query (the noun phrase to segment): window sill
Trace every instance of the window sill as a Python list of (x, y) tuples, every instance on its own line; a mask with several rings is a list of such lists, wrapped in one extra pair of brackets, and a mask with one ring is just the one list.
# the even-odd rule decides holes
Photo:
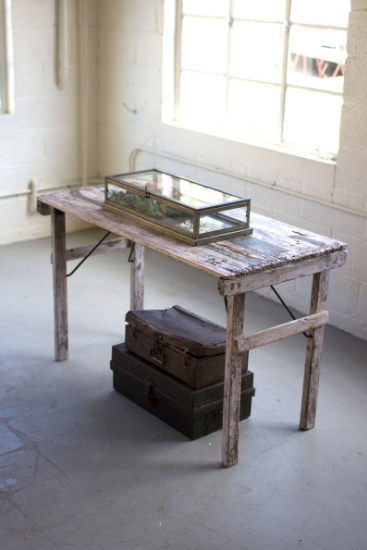
[(197, 128), (175, 121), (163, 118), (162, 123), (172, 127), (191, 131), (197, 133), (237, 143), (242, 143), (245, 145), (262, 149), (276, 152), (329, 165), (334, 166), (336, 165), (336, 158), (328, 158), (320, 156), (316, 153), (294, 146), (287, 144), (278, 144), (252, 139), (241, 138), (229, 134), (212, 131), (209, 129)]

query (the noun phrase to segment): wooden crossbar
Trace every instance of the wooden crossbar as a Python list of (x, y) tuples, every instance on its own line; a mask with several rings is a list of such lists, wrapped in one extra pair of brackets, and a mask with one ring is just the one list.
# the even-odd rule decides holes
[(242, 353), (271, 343), (300, 333), (317, 328), (324, 325), (328, 322), (328, 311), (324, 311), (301, 318), (297, 320), (273, 327), (248, 336), (242, 336), (234, 340), (234, 353)]
[[(92, 256), (102, 254), (113, 250), (120, 249), (124, 249), (131, 246), (131, 242), (125, 238), (117, 238), (107, 241), (103, 242), (91, 255)], [(75, 260), (78, 259), (83, 258), (96, 246), (96, 242), (95, 244), (79, 247), (71, 249), (65, 250), (64, 257), (65, 261)], [(53, 262), (51, 254), (51, 263)]]

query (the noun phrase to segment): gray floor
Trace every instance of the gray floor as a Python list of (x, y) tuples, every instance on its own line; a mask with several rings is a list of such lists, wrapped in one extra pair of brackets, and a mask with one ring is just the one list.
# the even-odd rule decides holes
[[(214, 550), (218, 549), (281, 550), (295, 549), (360, 550), (367, 548), (367, 453), (366, 430), (367, 406), (367, 343), (333, 328), (327, 327), (321, 375), (316, 429), (303, 433), (298, 430), (305, 342), (303, 335), (251, 352), (250, 367), (254, 372), (256, 392), (251, 417), (240, 424), (240, 464), (227, 470), (220, 467), (221, 431), (192, 442), (112, 390), (109, 362), (112, 345), (123, 341), (124, 316), (129, 304), (129, 269), (126, 250), (91, 258), (69, 281), (70, 360), (59, 364), (53, 361), (53, 331), (52, 286), (49, 239), (0, 247), (0, 347), (1, 396), (0, 419), (0, 550), (137, 549)], [(216, 280), (154, 253), (146, 253), (146, 308), (159, 308), (179, 304), (219, 323), (225, 324), (224, 305), (216, 290)], [(247, 329), (256, 330), (289, 320), (281, 306), (251, 293), (247, 300)], [(68, 236), (71, 245), (95, 242), (98, 232), (90, 231)]]

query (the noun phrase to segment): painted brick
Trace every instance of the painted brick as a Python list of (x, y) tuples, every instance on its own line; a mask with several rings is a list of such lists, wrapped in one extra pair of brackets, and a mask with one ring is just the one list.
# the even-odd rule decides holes
[(108, 0), (103, 2), (100, 11), (100, 24), (102, 28), (116, 30), (127, 30), (131, 29), (135, 30), (152, 31), (156, 30), (156, 0), (141, 0), (137, 2), (134, 0)]
[[(0, 195), (17, 190), (16, 170), (14, 166), (0, 166)], [(0, 150), (1, 148), (1, 137), (0, 139)], [(1, 163), (1, 157), (0, 160)]]
[(99, 41), (100, 45), (99, 50), (99, 60), (103, 62), (105, 61), (110, 62), (124, 64), (131, 64), (136, 62), (137, 53), (136, 55), (137, 47), (135, 43), (135, 32), (131, 29), (121, 32), (120, 30), (104, 29), (103, 28), (99, 30)]
[(320, 224), (323, 223), (323, 222), (322, 218), (319, 225), (318, 223), (313, 223), (302, 218), (299, 223), (302, 227), (305, 230), (331, 238), (332, 231), (330, 227), (325, 226)]
[(28, 65), (17, 65), (15, 69), (15, 97), (42, 96), (44, 91), (43, 80), (43, 65), (40, 63), (33, 63)]
[(274, 211), (281, 211), (289, 214), (297, 218), (297, 219), (301, 219), (302, 215), (303, 204), (304, 200), (299, 197), (284, 193), (271, 190), (272, 202)]
[(351, 57), (367, 57), (367, 10), (357, 10), (351, 12), (349, 18), (348, 32), (347, 47), (348, 55)]
[(302, 218), (316, 224), (322, 224), (332, 230), (337, 230), (343, 233), (356, 237), (363, 238), (366, 224), (366, 220), (362, 217), (340, 211), (335, 208), (305, 200), (303, 201)]
[(79, 135), (74, 128), (57, 128), (53, 129), (44, 130), (45, 153), (47, 158), (51, 160), (56, 159), (67, 159), (76, 156), (79, 158)]
[(303, 228), (303, 220), (298, 217), (297, 216), (295, 212), (290, 214), (291, 211), (281, 210), (277, 210), (273, 208), (273, 218), (284, 223), (288, 224), (297, 228)]
[(335, 309), (337, 308), (338, 312), (349, 317), (355, 315), (357, 308), (361, 283), (344, 275), (340, 270), (330, 271), (329, 292), (328, 301)]
[(8, 114), (0, 114), (0, 137), (6, 137), (6, 136), (14, 134), (15, 131), (17, 126), (16, 123), (15, 116), (7, 113)]
[(79, 99), (73, 96), (60, 94), (60, 96), (52, 96), (19, 98), (16, 105), (17, 110), (15, 115), (17, 119), (18, 128), (26, 131), (30, 129), (38, 130), (44, 128), (48, 128), (66, 126), (77, 127), (79, 112)]
[(361, 75), (367, 74), (367, 56), (364, 58), (347, 58), (345, 66), (345, 79), (343, 95), (346, 102), (350, 103), (365, 104), (367, 101), (367, 87), (364, 80)]
[(155, 33), (143, 32), (135, 32), (135, 45), (137, 54), (136, 61), (139, 66), (144, 67), (148, 67), (158, 69), (162, 69), (163, 43), (163, 37)]
[(14, 54), (15, 62), (18, 63), (21, 61), (26, 64), (35, 62), (36, 61), (52, 63), (54, 61), (55, 43), (55, 36), (53, 24), (48, 29), (36, 30), (16, 30), (13, 32)]
[(302, 203), (301, 217), (305, 221), (331, 228), (332, 227), (334, 212), (333, 208), (316, 202), (304, 199)]
[(365, 235), (366, 226), (367, 222), (366, 218), (360, 216), (356, 216), (352, 214), (348, 214), (337, 210), (333, 210), (333, 219), (331, 227), (333, 231), (338, 231), (346, 235), (351, 237), (363, 239)]
[(67, 162), (63, 159), (49, 160), (46, 158), (42, 161), (37, 161), (33, 158), (31, 162), (16, 165), (17, 188), (21, 190), (27, 189), (31, 178), (36, 178), (37, 186), (39, 188), (51, 187), (66, 183), (73, 182), (80, 180), (80, 175), (81, 171), (79, 158), (69, 158)]
[(15, 157), (15, 161), (18, 163), (23, 162), (27, 162), (41, 160), (45, 159), (45, 152), (44, 141), (42, 133), (35, 131), (25, 131), (20, 133), (16, 136)]
[(367, 0), (351, 0), (351, 10), (355, 11), (356, 10), (367, 10)]
[(21, 31), (49, 29), (54, 24), (55, 16), (55, 7), (53, 3), (48, 0), (16, 0), (12, 2), (12, 20), (14, 28)]
[(247, 183), (247, 193), (252, 202), (253, 208), (264, 208), (272, 211), (272, 199), (271, 194), (268, 189), (251, 183)]
[(10, 165), (14, 164), (15, 159), (14, 158), (14, 153), (16, 145), (16, 136), (13, 134), (6, 135), (0, 136), (0, 163), (4, 165)]
[(342, 148), (346, 143), (348, 147), (359, 149), (367, 149), (367, 126), (361, 113), (363, 106), (359, 104), (349, 103), (345, 103), (343, 107), (341, 127), (341, 136), (340, 143)]
[(344, 207), (349, 208), (358, 212), (367, 213), (367, 196), (357, 193), (353, 193), (352, 189), (344, 188), (346, 189), (336, 188), (333, 194), (333, 201), (334, 203)]
[(165, 0), (156, 0), (156, 25), (155, 29), (158, 34), (163, 35), (164, 31), (164, 10)]
[(366, 282), (367, 264), (367, 241), (361, 239), (357, 239), (337, 231), (333, 231), (333, 238), (341, 241), (347, 243), (348, 247), (348, 255), (346, 264), (341, 268), (339, 268), (343, 274), (356, 280), (362, 282)]
[(366, 168), (367, 164), (367, 150), (356, 149), (346, 145), (339, 151), (336, 175), (335, 187), (343, 189), (346, 188), (352, 190), (353, 192), (363, 196), (367, 196)]

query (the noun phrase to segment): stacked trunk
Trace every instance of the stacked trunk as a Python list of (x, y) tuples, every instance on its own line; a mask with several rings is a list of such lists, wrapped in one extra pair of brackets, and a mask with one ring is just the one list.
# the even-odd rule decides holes
[[(224, 328), (208, 321), (178, 306), (165, 310), (130, 311), (126, 314), (126, 339), (124, 344), (113, 346), (111, 366), (113, 373), (113, 384), (115, 389), (163, 420), (190, 438), (195, 439), (222, 428), (225, 346), (226, 332)], [(241, 420), (250, 416), (251, 408), (251, 399), (255, 392), (253, 385), (253, 373), (247, 370), (247, 354), (243, 355), (241, 394)]]

